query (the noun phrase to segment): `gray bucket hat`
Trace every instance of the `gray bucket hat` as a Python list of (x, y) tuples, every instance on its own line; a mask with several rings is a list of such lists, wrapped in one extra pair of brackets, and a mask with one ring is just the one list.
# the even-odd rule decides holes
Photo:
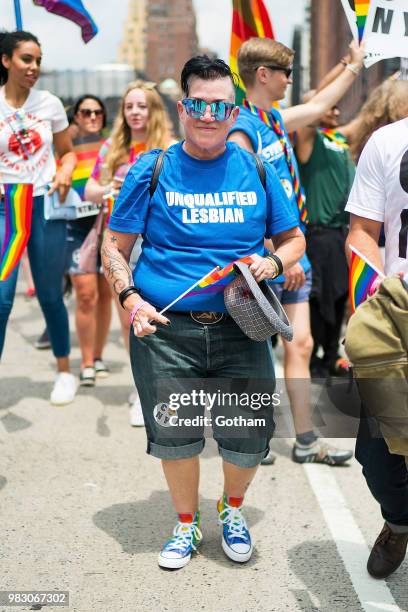
[(280, 333), (284, 339), (291, 341), (293, 337), (293, 329), (282, 306), (272, 290), (264, 280), (258, 284), (252, 275), (247, 265), (238, 261), (234, 266), (239, 275), (224, 288), (224, 299), (227, 310), (231, 316), (248, 337), (256, 341), (264, 341), (276, 333)]

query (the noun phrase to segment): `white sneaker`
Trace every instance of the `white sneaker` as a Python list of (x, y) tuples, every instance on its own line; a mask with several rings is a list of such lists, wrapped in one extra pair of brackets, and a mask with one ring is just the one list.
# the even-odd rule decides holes
[(130, 424), (135, 427), (144, 427), (144, 420), (140, 400), (139, 396), (137, 395), (130, 407), (129, 416)]
[(75, 377), (72, 373), (64, 372), (59, 372), (56, 376), (53, 389), (50, 398), (50, 402), (54, 405), (63, 405), (71, 403), (74, 400), (77, 389), (77, 383)]

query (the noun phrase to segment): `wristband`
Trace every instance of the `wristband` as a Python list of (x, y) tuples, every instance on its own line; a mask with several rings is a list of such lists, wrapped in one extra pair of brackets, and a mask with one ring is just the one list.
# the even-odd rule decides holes
[(350, 71), (356, 75), (358, 75), (361, 69), (359, 65), (357, 64), (348, 63), (344, 68)]
[(137, 288), (133, 286), (129, 286), (122, 291), (121, 292), (118, 297), (120, 303), (123, 309), (124, 308), (124, 302), (127, 298), (130, 295), (134, 293), (138, 293), (138, 292)]
[(134, 320), (138, 312), (146, 303), (147, 302), (143, 301), (142, 302), (135, 306), (132, 310), (130, 316), (130, 325), (133, 325)]
[(279, 276), (283, 274), (283, 264), (281, 260), (277, 255), (273, 254), (270, 254), (266, 257), (275, 263), (277, 267), (277, 272), (276, 276)]

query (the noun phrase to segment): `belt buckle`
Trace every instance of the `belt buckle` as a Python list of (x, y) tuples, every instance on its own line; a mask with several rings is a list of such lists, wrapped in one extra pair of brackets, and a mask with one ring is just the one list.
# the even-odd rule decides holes
[(198, 312), (190, 311), (190, 317), (197, 323), (204, 325), (213, 325), (223, 320), (224, 316), (224, 313), (209, 311), (200, 311)]

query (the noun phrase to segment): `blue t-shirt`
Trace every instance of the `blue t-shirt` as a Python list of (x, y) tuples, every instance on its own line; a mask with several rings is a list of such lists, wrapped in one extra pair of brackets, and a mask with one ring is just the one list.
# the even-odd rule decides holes
[[(262, 185), (253, 156), (234, 143), (228, 143), (224, 154), (212, 160), (196, 160), (183, 151), (182, 143), (177, 143), (167, 151), (154, 195), (150, 201), (149, 189), (154, 163), (158, 154), (157, 150), (145, 154), (129, 170), (110, 218), (109, 227), (116, 232), (140, 233), (144, 236), (142, 252), (133, 274), (135, 286), (139, 288), (143, 299), (162, 309), (217, 265), (223, 267), (235, 260), (255, 253), (264, 256), (264, 238), (298, 226), (298, 220), (291, 210), (285, 193), (273, 167), (266, 164), (266, 192)], [(222, 291), (220, 293), (202, 292), (182, 299), (173, 306), (173, 311), (226, 311)]]
[[(299, 222), (300, 227), (304, 230), (300, 221), (298, 207), (293, 187), (293, 183), (284, 152), (278, 137), (275, 133), (273, 129), (269, 128), (258, 116), (251, 113), (249, 109), (240, 106), (240, 114), (230, 133), (237, 131), (243, 132), (250, 140), (254, 151), (261, 156), (264, 160), (273, 164), (288, 197), (290, 201), (291, 207)], [(276, 109), (271, 109), (274, 118), (278, 120), (283, 128), (285, 136), (288, 146), (292, 152), (294, 163), (298, 171), (296, 159), (293, 152), (290, 140), (285, 129), (281, 115)], [(310, 262), (305, 253), (299, 262), (302, 266), (305, 273), (311, 268)], [(284, 282), (284, 276), (281, 276), (270, 282)]]

